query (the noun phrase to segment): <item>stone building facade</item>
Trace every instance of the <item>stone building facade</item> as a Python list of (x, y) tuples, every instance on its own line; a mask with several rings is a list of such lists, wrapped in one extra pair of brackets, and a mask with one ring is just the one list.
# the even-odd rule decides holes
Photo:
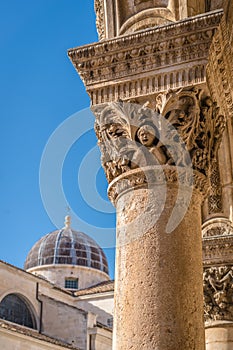
[[(69, 50), (69, 57), (83, 80), (96, 118), (95, 129), (101, 151), (102, 163), (109, 184), (108, 193), (117, 210), (117, 233), (115, 291), (107, 272), (107, 264), (100, 248), (85, 235), (72, 230), (68, 219), (64, 228), (44, 237), (33, 247), (26, 260), (25, 271), (1, 262), (0, 310), (0, 347), (6, 349), (35, 349), (158, 350), (230, 350), (233, 346), (233, 113), (233, 0), (95, 0), (96, 22), (100, 42)], [(114, 296), (114, 323), (112, 340), (113, 292)], [(71, 242), (69, 248), (65, 245), (70, 238)]]
[(64, 228), (50, 233), (41, 238), (32, 248), (27, 257), (23, 270), (0, 261), (0, 274), (1, 278), (0, 293), (0, 348), (6, 350), (20, 349), (29, 350), (50, 349), (107, 350), (111, 349), (112, 339), (113, 295), (113, 284), (108, 275), (108, 263), (102, 250), (95, 241), (83, 233), (71, 229), (69, 220), (67, 220)]
[[(113, 350), (142, 349), (191, 349), (200, 350), (206, 348), (210, 350), (230, 349), (233, 345), (232, 291), (233, 285), (232, 264), (233, 212), (233, 141), (232, 118), (233, 96), (232, 43), (233, 3), (229, 0), (166, 0), (137, 0), (133, 1), (117, 0), (96, 0), (95, 5), (100, 42), (69, 50), (69, 56), (86, 87), (96, 119), (95, 128), (102, 156), (102, 164), (109, 183), (108, 194), (117, 209), (117, 238), (116, 261), (115, 302), (113, 342)], [(205, 341), (203, 315), (205, 320)]]

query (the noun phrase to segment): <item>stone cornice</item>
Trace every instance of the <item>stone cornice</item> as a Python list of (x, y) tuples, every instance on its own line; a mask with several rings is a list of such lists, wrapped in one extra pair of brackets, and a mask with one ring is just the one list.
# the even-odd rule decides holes
[(230, 236), (218, 237), (211, 238), (205, 239), (203, 241), (203, 260), (204, 266), (209, 266), (221, 264), (226, 264), (231, 266), (233, 263), (233, 235), (228, 235)]
[(139, 96), (151, 94), (171, 88), (199, 84), (205, 82), (205, 69), (208, 58), (208, 53), (213, 37), (222, 17), (222, 11), (216, 11), (211, 13), (197, 16), (182, 21), (129, 35), (123, 36), (110, 40), (105, 40), (101, 42), (69, 50), (68, 54), (76, 69), (80, 75), (90, 95), (93, 105), (122, 99), (133, 98)]

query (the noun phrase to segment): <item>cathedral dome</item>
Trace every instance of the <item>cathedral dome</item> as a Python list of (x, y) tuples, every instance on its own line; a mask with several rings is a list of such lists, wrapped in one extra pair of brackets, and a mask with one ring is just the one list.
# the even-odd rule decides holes
[(68, 271), (74, 271), (75, 267), (75, 275), (80, 275), (80, 271), (83, 270), (81, 280), (83, 280), (82, 287), (86, 287), (87, 275), (90, 282), (90, 274), (91, 276), (91, 281), (101, 282), (104, 280), (109, 279), (108, 272), (108, 265), (106, 257), (102, 249), (94, 240), (84, 233), (75, 230), (70, 227), (70, 218), (66, 217), (65, 227), (59, 230), (56, 230), (44, 236), (38, 241), (34, 245), (29, 252), (24, 265), (24, 269), (35, 274), (43, 276), (56, 284), (59, 280), (62, 270), (62, 275), (66, 276)]
[(63, 264), (85, 266), (100, 270), (108, 274), (108, 265), (106, 257), (102, 249), (94, 240), (84, 233), (76, 231), (68, 227), (64, 227), (63, 229), (54, 231), (46, 235), (36, 242), (30, 251), (26, 259), (24, 267), (27, 270), (37, 266), (55, 264)]

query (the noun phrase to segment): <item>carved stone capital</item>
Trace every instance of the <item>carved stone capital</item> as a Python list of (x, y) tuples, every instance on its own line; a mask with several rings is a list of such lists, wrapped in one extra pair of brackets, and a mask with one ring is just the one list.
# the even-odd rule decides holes
[(203, 281), (204, 283), (204, 313), (205, 321), (208, 322), (220, 320), (233, 321), (233, 266), (219, 266), (207, 268), (204, 269)]
[[(202, 90), (193, 88), (170, 91), (158, 95), (155, 101), (155, 110), (148, 108), (146, 104), (142, 105), (122, 102), (114, 103), (99, 107), (93, 108), (96, 118), (95, 128), (99, 146), (102, 154), (101, 161), (109, 183), (125, 173), (124, 182), (127, 178), (127, 174), (135, 169), (141, 169), (150, 166), (163, 168), (165, 172), (170, 173), (170, 168), (174, 166), (174, 174), (179, 167), (189, 174), (193, 170), (202, 177), (208, 179), (212, 164), (216, 158), (217, 151), (225, 124), (224, 118), (218, 114), (218, 109), (212, 101)], [(109, 196), (114, 200), (115, 194)], [(130, 173), (131, 178), (137, 175)], [(142, 178), (138, 182), (146, 182)], [(117, 194), (118, 190), (111, 190)], [(204, 186), (206, 192), (208, 186)]]

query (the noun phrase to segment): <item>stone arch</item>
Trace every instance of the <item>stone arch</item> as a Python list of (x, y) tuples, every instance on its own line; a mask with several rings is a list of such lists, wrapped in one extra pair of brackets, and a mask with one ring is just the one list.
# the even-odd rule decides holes
[(0, 303), (0, 318), (20, 325), (28, 327), (28, 328), (37, 329), (37, 325), (35, 313), (31, 304), (26, 297), (21, 294), (17, 293), (9, 293), (3, 297)]

